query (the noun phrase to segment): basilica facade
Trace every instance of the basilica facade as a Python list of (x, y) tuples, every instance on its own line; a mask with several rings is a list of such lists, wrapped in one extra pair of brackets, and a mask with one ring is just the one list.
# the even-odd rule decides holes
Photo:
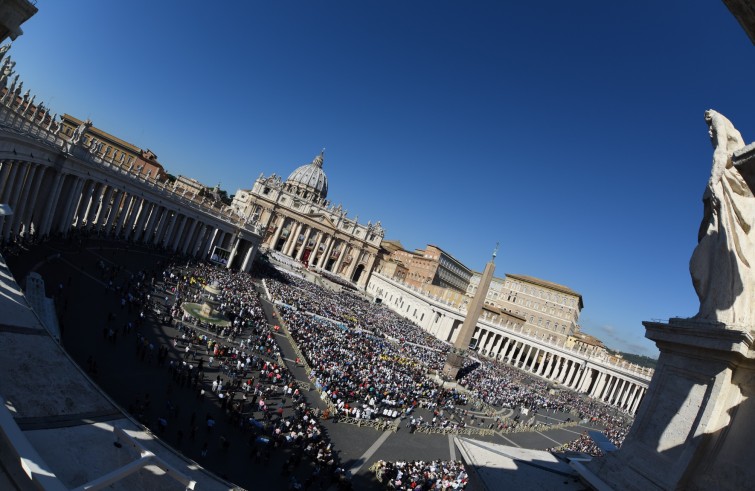
[(335, 206), (328, 201), (328, 181), (323, 168), (324, 156), (322, 152), (309, 163), (297, 167), (285, 181), (274, 174), (266, 177), (261, 173), (250, 190), (239, 189), (233, 198), (232, 209), (245, 220), (259, 223), (263, 231), (262, 249), (270, 251), (275, 255), (282, 255), (300, 265), (327, 275), (331, 274), (360, 288), (364, 288), (373, 269), (384, 233), (380, 222), (360, 224), (357, 219), (350, 219), (341, 205)]

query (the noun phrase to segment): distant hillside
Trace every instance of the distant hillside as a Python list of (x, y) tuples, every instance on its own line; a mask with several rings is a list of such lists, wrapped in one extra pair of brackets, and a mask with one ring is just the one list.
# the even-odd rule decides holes
[(645, 367), (655, 369), (657, 361), (656, 359), (645, 356), (629, 353), (615, 351), (614, 353), (622, 356), (626, 361)]

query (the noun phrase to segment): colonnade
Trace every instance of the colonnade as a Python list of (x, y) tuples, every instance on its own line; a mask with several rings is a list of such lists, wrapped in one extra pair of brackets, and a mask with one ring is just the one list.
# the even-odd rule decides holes
[(556, 347), (550, 347), (537, 344), (528, 339), (522, 338), (499, 331), (478, 326), (473, 337), (478, 340), (476, 349), (481, 355), (501, 361), (533, 374), (552, 381), (575, 391), (588, 394), (592, 397), (634, 415), (647, 389), (647, 385), (633, 379), (625, 374), (607, 370), (591, 361), (564, 352)]
[(201, 258), (208, 258), (216, 246), (230, 251), (229, 257), (222, 258), (227, 267), (231, 267), (237, 254), (245, 252), (241, 262), (235, 261), (238, 269), (249, 271), (254, 257), (255, 247), (252, 235), (218, 219), (172, 201), (168, 191), (140, 185), (142, 181), (132, 182), (114, 180), (107, 170), (83, 176), (74, 171), (67, 173), (49, 164), (21, 159), (1, 159), (0, 164), (0, 203), (9, 204), (13, 214), (0, 217), (0, 238), (5, 242), (15, 236), (65, 234), (71, 229), (163, 247), (173, 252)]
[[(524, 320), (504, 315), (479, 319), (472, 338), (476, 340), (474, 349), (479, 356), (497, 360), (603, 402), (632, 415), (636, 413), (648, 387), (651, 371), (626, 363), (616, 363), (606, 356), (574, 350), (562, 343), (556, 343), (528, 334), (524, 329)], [(425, 295), (419, 290), (377, 273), (373, 273), (365, 291), (382, 300), (384, 305), (419, 325), (423, 329), (434, 336), (448, 342), (453, 342), (466, 315), (465, 311)]]
[(7, 205), (0, 213), (0, 243), (15, 237), (42, 237), (55, 234), (67, 234), (71, 229), (163, 247), (172, 252), (203, 258), (211, 257), (216, 248), (223, 249), (223, 256), (217, 259), (228, 267), (249, 271), (260, 242), (259, 234), (254, 225), (239, 222), (238, 218), (178, 195), (153, 177), (143, 177), (113, 160), (107, 161), (83, 146), (83, 133), (71, 139), (60, 134), (61, 124), (41, 104), (30, 110), (34, 98), (22, 97), (15, 80), (0, 101), (0, 204)]
[(275, 250), (301, 263), (308, 267), (330, 272), (361, 285), (365, 284), (368, 272), (372, 270), (376, 255), (364, 248), (362, 244), (351, 239), (336, 230), (326, 229), (320, 224), (306, 223), (284, 215), (280, 215), (274, 219), (274, 231), (263, 244), (267, 248)]

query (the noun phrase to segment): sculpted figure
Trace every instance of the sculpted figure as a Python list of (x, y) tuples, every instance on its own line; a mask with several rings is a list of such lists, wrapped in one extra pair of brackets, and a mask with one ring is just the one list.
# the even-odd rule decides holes
[(9, 57), (4, 60), (1, 70), (0, 68), (0, 88), (7, 87), (7, 82), (14, 72), (13, 72), (16, 62), (12, 61), (10, 57)]
[(75, 129), (71, 139), (71, 143), (75, 145), (79, 143), (87, 130), (92, 124), (92, 120), (86, 119), (88, 120), (84, 121)]
[(700, 309), (695, 319), (726, 324), (726, 328), (750, 330), (753, 326), (755, 299), (755, 246), (752, 227), (755, 222), (755, 162), (748, 161), (736, 166), (732, 160), (733, 153), (745, 145), (740, 134), (728, 119), (713, 110), (705, 112), (705, 117), (714, 149), (712, 171), (703, 197), (704, 215), (698, 236), (698, 243), (690, 262), (690, 270), (694, 286), (700, 301)]

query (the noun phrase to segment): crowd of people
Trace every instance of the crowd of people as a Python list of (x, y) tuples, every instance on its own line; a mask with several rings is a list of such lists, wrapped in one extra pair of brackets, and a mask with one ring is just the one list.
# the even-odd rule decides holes
[(390, 419), (409, 415), (420, 406), (433, 413), (416, 424), (443, 427), (464, 426), (464, 421), (457, 413), (457, 407), (467, 405), (466, 394), (451, 388), (443, 388), (427, 375), (428, 364), (414, 350), (425, 353), (421, 346), (395, 343), (385, 337), (370, 311), (371, 305), (354, 295), (327, 291), (315, 285), (290, 277), (283, 280), (268, 278), (265, 283), (274, 299), (282, 303), (280, 310), (281, 316), (312, 369), (310, 376), (316, 387), (329, 399), (340, 415), (369, 419), (384, 417)]
[(422, 460), (389, 462), (379, 460), (371, 468), (376, 475), (376, 479), (388, 489), (403, 490), (441, 490), (446, 491), (466, 489), (468, 476), (461, 461), (443, 461), (439, 460), (427, 461)]
[(311, 366), (317, 386), (344, 413), (368, 418), (385, 414), (386, 407), (408, 415), (415, 407), (423, 405), (433, 409), (433, 416), (424, 420), (419, 424), (456, 427), (470, 424), (457, 409), (473, 401), (481, 401), (493, 409), (512, 408), (518, 410), (515, 419), (503, 420), (494, 416), (484, 423), (489, 427), (501, 429), (537, 423), (534, 417), (520, 418), (519, 412), (523, 409), (529, 414), (556, 412), (569, 414), (568, 419), (601, 424), (610, 423), (616, 410), (569, 390), (555, 390), (545, 381), (498, 361), (485, 358), (470, 360), (458, 382), (467, 392), (446, 389), (429, 375), (442, 367), (450, 347), (409, 321), (382, 305), (371, 303), (349, 291), (327, 288), (294, 276), (278, 272), (264, 280), (273, 300), (280, 303), (282, 317)]
[[(178, 430), (178, 440), (203, 440), (202, 457), (214, 448), (228, 451), (231, 442), (227, 434), (212, 433), (216, 415), (206, 411), (205, 401), (212, 399), (229, 425), (248, 436), (249, 456), (256, 462), (267, 462), (277, 449), (288, 449), (282, 474), (291, 475), (304, 459), (314, 467), (308, 485), (325, 475), (345, 482), (343, 469), (319, 420), (319, 413), (305, 400), (288, 368), (279, 362), (280, 348), (260, 302), (256, 282), (262, 279), (284, 322), (312, 370), (311, 381), (341, 415), (367, 419), (404, 417), (410, 431), (420, 426), (457, 427), (475, 424), (501, 428), (533, 423), (532, 417), (502, 421), (492, 413), (486, 420), (468, 406), (479, 401), (493, 408), (525, 408), (532, 412), (556, 411), (603, 425), (611, 442), (620, 447), (629, 425), (609, 407), (568, 390), (554, 391), (546, 382), (507, 365), (487, 358), (470, 360), (459, 383), (465, 390), (447, 388), (431, 375), (442, 368), (450, 346), (384, 306), (371, 303), (359, 295), (336, 286), (329, 288), (263, 266), (256, 268), (255, 278), (207, 263), (185, 261), (161, 264), (158, 269), (131, 274), (125, 282), (112, 281), (123, 274), (119, 268), (103, 268), (103, 277), (130, 320), (116, 327), (110, 317), (102, 335), (110, 342), (132, 336), (139, 360), (163, 368), (173, 390), (193, 390), (197, 406), (182, 412), (192, 418)], [(383, 463), (379, 474), (396, 489), (460, 489), (466, 484), (466, 473), (449, 462), (416, 462)], [(175, 428), (180, 408), (169, 402), (165, 408), (152, 408), (149, 394), (143, 394), (128, 407), (134, 415), (157, 432), (165, 432), (167, 427)], [(225, 314), (230, 325), (220, 328), (192, 317), (180, 307), (185, 302), (201, 303), (206, 284), (218, 285), (218, 310)], [(140, 333), (141, 324), (149, 317), (170, 322), (178, 333), (168, 341), (151, 338)], [(596, 455), (600, 452), (584, 437), (553, 450), (578, 450)], [(89, 357), (88, 370), (97, 373), (97, 361)]]
[[(123, 343), (134, 343), (137, 361), (164, 371), (167, 403), (154, 403), (160, 396), (141, 391), (127, 406), (130, 413), (157, 434), (172, 440), (182, 449), (196, 448), (200, 463), (214, 453), (247, 452), (250, 462), (266, 466), (272, 461), (282, 461), (281, 476), (287, 476), (290, 489), (305, 489), (318, 482), (324, 487), (336, 481), (339, 488), (348, 488), (348, 483), (336, 452), (319, 418), (319, 411), (309, 404), (288, 368), (280, 362), (280, 348), (263, 309), (257, 289), (251, 276), (205, 263), (183, 260), (179, 262), (161, 263), (154, 270), (117, 274), (113, 268), (101, 268), (102, 279), (120, 307), (120, 312), (110, 312), (103, 333), (104, 338), (117, 346)], [(229, 322), (223, 328), (190, 317), (181, 307), (185, 302), (202, 302), (207, 284), (212, 284), (220, 290), (215, 299), (218, 309)], [(97, 370), (96, 356), (90, 356), (86, 366), (93, 376)], [(161, 332), (143, 328), (148, 320), (164, 326)], [(191, 406), (177, 402), (188, 398), (177, 395), (193, 393)], [(115, 323), (125, 318), (121, 327)]]
[[(604, 455), (604, 451), (599, 447), (589, 434), (583, 433), (579, 438), (548, 450), (552, 452), (576, 452), (588, 454), (597, 457)], [(603, 434), (615, 447), (620, 448), (631, 426), (628, 421), (620, 417), (614, 417), (612, 418), (606, 418), (603, 424), (605, 429), (601, 430)]]

